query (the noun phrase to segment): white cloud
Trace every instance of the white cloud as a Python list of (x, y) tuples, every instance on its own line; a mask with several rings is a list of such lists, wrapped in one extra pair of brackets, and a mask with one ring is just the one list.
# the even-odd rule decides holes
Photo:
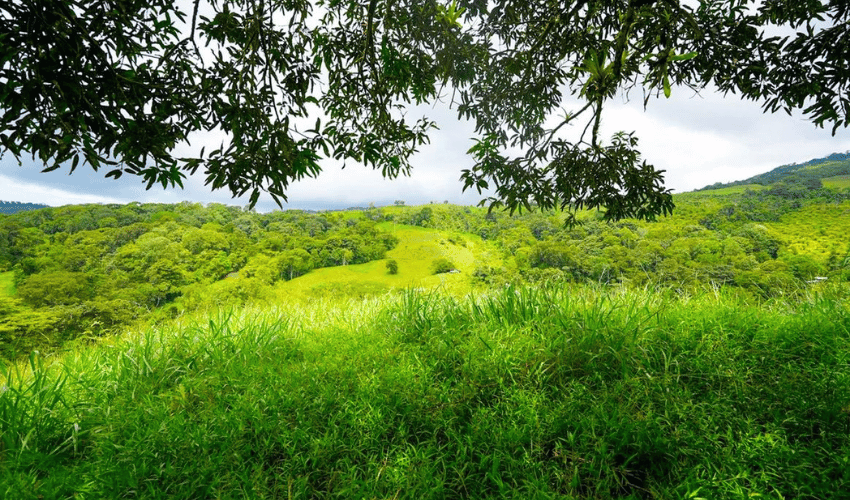
[(675, 89), (671, 99), (651, 100), (645, 113), (641, 103), (614, 104), (606, 113), (602, 128), (609, 134), (620, 129), (635, 131), (640, 140), (639, 148), (648, 162), (666, 171), (666, 185), (678, 192), (696, 189), (715, 183), (741, 180), (789, 163), (806, 161), (850, 148), (850, 134), (847, 129), (840, 130), (833, 137), (830, 130), (819, 129), (799, 117), (783, 114), (764, 114), (757, 103), (706, 91), (702, 97), (692, 97), (692, 92), (686, 89)]
[(0, 175), (0, 196), (5, 201), (15, 201), (27, 203), (40, 203), (55, 206), (90, 203), (127, 203), (123, 199), (107, 196), (103, 196), (86, 193), (77, 193), (59, 185), (44, 185), (28, 182), (24, 182), (5, 175)]

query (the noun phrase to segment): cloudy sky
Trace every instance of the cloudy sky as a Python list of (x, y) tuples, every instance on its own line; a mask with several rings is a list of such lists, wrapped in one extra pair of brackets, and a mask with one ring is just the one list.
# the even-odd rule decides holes
[[(627, 103), (622, 95), (610, 103), (603, 118), (603, 138), (619, 130), (636, 131), (640, 141), (639, 148), (647, 161), (666, 171), (666, 184), (676, 192), (690, 191), (713, 183), (743, 179), (779, 166), (850, 150), (850, 129), (839, 129), (834, 137), (829, 130), (819, 129), (799, 116), (764, 114), (757, 103), (706, 91), (696, 96), (690, 89), (675, 89), (670, 99), (652, 99), (645, 111), (640, 96)], [(439, 105), (415, 110), (437, 120), (441, 130), (431, 132), (431, 145), (423, 147), (413, 161), (414, 168), (411, 176), (390, 180), (383, 179), (379, 172), (351, 164), (343, 170), (340, 164), (328, 161), (318, 179), (307, 179), (292, 185), (288, 192), (289, 202), (284, 208), (325, 209), (392, 204), (394, 200), (404, 200), (408, 205), (447, 201), (458, 204), (475, 204), (482, 198), (475, 192), (463, 193), (459, 178), (461, 170), (473, 164), (465, 152), (471, 147), (472, 125), (458, 120), (454, 112)], [(28, 158), (22, 158), (22, 166), (8, 153), (0, 159), (0, 200), (43, 203), (53, 206), (83, 203), (127, 203), (132, 201), (174, 203), (185, 200), (204, 203), (214, 202), (245, 206), (248, 198), (234, 199), (225, 191), (210, 191), (200, 174), (185, 181), (185, 189), (154, 187), (146, 191), (139, 177), (125, 176), (118, 180), (107, 179), (83, 165), (70, 176), (67, 168), (48, 173), (39, 173), (44, 166)], [(262, 197), (257, 207), (260, 212), (277, 208), (270, 198)], [(209, 145), (216, 147), (221, 140), (217, 139)]]

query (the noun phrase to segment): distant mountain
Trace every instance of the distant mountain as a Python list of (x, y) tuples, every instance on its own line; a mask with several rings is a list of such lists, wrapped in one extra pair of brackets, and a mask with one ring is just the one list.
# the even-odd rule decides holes
[(49, 205), (41, 204), (6, 201), (0, 200), (0, 214), (10, 215), (19, 212), (38, 209), (47, 208)]
[(726, 183), (717, 183), (700, 189), (697, 191), (711, 190), (742, 185), (757, 184), (767, 186), (778, 182), (811, 184), (821, 180), (833, 177), (850, 175), (850, 152), (846, 153), (834, 153), (824, 158), (813, 159), (805, 163), (784, 165), (765, 173), (754, 176), (748, 179)]

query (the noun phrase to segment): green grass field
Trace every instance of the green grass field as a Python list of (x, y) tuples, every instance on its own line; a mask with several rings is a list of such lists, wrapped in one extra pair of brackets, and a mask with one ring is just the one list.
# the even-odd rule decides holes
[(0, 273), (0, 296), (10, 296), (15, 295), (16, 291), (14, 283), (14, 272), (9, 271)]
[(850, 188), (850, 175), (840, 175), (822, 179), (823, 186), (828, 188), (837, 189), (845, 189)]
[[(153, 326), (132, 328), (120, 335), (71, 339), (59, 351), (0, 364), (0, 498), (30, 500), (50, 498), (451, 499), (611, 499), (842, 498), (850, 483), (850, 284), (830, 281), (771, 299), (755, 297), (737, 288), (635, 288), (560, 282), (544, 286), (475, 288), (469, 277), (478, 266), (512, 266), (511, 257), (476, 235), (387, 223), (379, 226), (397, 236), (400, 243), (379, 262), (319, 269), (276, 285), (266, 305), (228, 306), (225, 300), (209, 304), (212, 309), (162, 317)], [(850, 202), (807, 205), (763, 227), (791, 251), (826, 259), (829, 254), (846, 255)], [(716, 191), (677, 194), (677, 213), (662, 224), (636, 222), (638, 231), (700, 230), (700, 220), (730, 202)], [(432, 261), (446, 258), (460, 273), (432, 275)], [(14, 294), (13, 273), (0, 273), (0, 296)], [(399, 274), (388, 274), (387, 259), (398, 261)], [(433, 205), (435, 225), (446, 207)]]
[(823, 170), (832, 167), (838, 166), (844, 163), (844, 161), (828, 161), (824, 162), (811, 165), (807, 165), (801, 170), (806, 171), (812, 171)]
[(759, 191), (767, 188), (765, 186), (758, 184), (748, 184), (744, 185), (740, 185), (702, 191), (698, 191), (698, 194), (715, 195), (741, 194), (748, 190)]
[(850, 201), (845, 201), (839, 205), (833, 203), (815, 204), (809, 205), (783, 216), (780, 222), (768, 224), (772, 231), (781, 237), (791, 252), (807, 255), (825, 261), (832, 252), (838, 255), (844, 255), (848, 250), (846, 235), (850, 232)]
[(650, 498), (837, 498), (850, 489), (850, 320), (845, 295), (811, 296), (801, 301), (749, 305), (721, 290), (686, 296), (652, 291), (564, 287), (495, 290), (463, 299), (432, 293), (411, 293), (364, 300), (332, 299), (199, 316), (92, 345), (79, 345), (53, 360), (33, 357), (26, 363), (5, 367), (0, 376), (0, 497), (24, 500), (44, 498), (411, 498), (635, 499)]
[[(386, 259), (360, 264), (317, 269), (295, 279), (277, 284), (276, 291), (281, 298), (292, 299), (308, 299), (327, 296), (363, 296), (380, 294), (408, 288), (436, 289), (455, 294), (463, 294), (470, 291), (469, 274), (479, 265), (498, 265), (501, 261), (496, 250), (476, 236), (467, 234), (459, 234), (390, 223), (381, 223), (380, 227), (398, 237), (400, 242), (397, 247), (387, 253)], [(439, 258), (448, 258), (461, 273), (433, 275), (431, 269), (432, 262)], [(395, 259), (398, 263), (398, 274), (390, 275), (385, 265), (388, 259)]]

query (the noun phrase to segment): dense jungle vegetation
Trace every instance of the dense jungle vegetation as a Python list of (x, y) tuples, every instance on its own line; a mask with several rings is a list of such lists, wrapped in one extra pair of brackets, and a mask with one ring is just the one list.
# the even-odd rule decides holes
[(797, 175), (764, 185), (750, 183), (676, 195), (676, 215), (653, 222), (604, 222), (596, 212), (581, 212), (579, 226), (566, 227), (564, 213), (514, 213), (440, 204), (368, 208), (316, 213), (291, 211), (262, 214), (222, 205), (92, 205), (39, 209), (0, 217), (0, 442), (0, 497), (5, 498), (666, 498), (845, 498), (850, 488), (850, 321), (848, 311), (850, 191), (832, 177), (802, 183)]

